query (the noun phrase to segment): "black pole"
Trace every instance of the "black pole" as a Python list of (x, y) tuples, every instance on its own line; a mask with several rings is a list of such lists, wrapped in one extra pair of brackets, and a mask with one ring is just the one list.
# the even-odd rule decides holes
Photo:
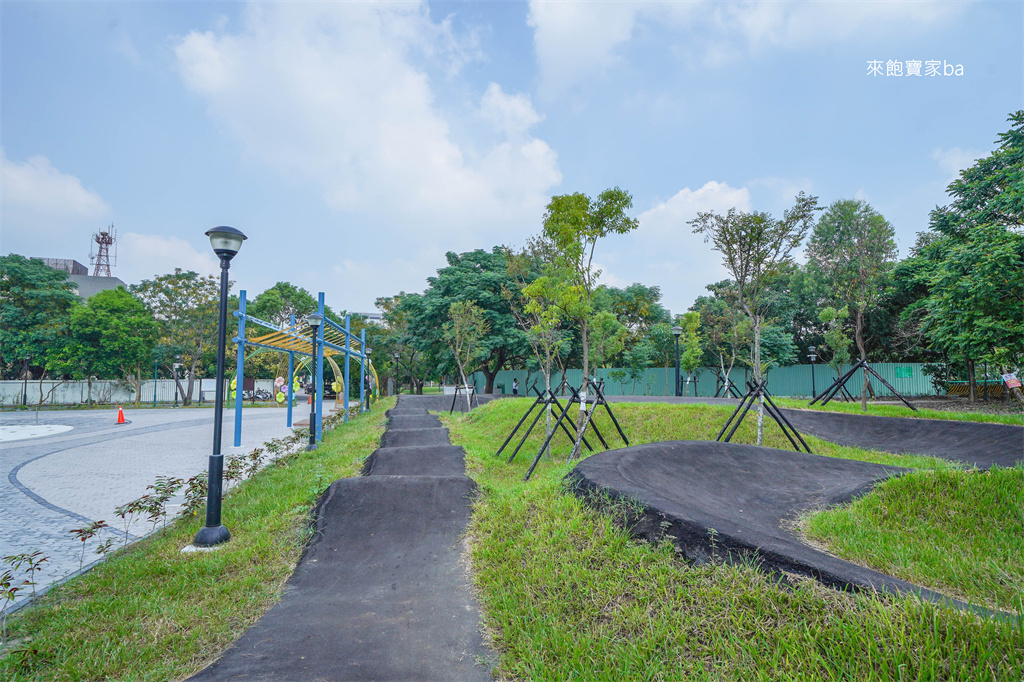
[(541, 400), (540, 397), (538, 397), (514, 428), (505, 441), (496, 453), (495, 457), (499, 456), (512, 439), (515, 434), (526, 420), (533, 410)]
[(213, 452), (209, 459), (208, 488), (206, 523), (194, 539), (193, 544), (198, 547), (210, 547), (226, 542), (231, 538), (228, 529), (222, 525), (221, 520), (223, 465), (221, 450), (223, 412), (225, 353), (228, 297), (230, 257), (220, 255), (221, 270), (217, 357), (217, 377), (214, 419)]
[(508, 459), (506, 463), (511, 463), (514, 459), (532, 432), (539, 420), (541, 416), (543, 416), (545, 411), (543, 407), (537, 413), (537, 414), (524, 434), (518, 445)]
[(675, 338), (676, 361), (675, 364), (675, 397), (681, 397), (680, 382), (680, 359), (679, 338), (678, 334)]
[(815, 376), (815, 359), (813, 353), (811, 358), (812, 392), (812, 399), (817, 397), (816, 391)]
[(310, 407), (309, 430), (310, 428), (309, 442), (305, 451), (313, 451), (317, 449), (316, 436), (316, 391), (317, 379), (315, 376), (315, 369), (317, 365), (317, 347), (318, 327), (313, 326), (311, 340), (311, 393), (309, 393)]
[[(606, 410), (624, 443), (628, 446), (629, 442), (615, 416), (607, 402), (602, 390), (599, 385), (595, 383), (594, 386), (597, 397)], [(595, 409), (598, 407), (595, 403)], [(596, 430), (596, 423), (595, 425), (595, 432)]]

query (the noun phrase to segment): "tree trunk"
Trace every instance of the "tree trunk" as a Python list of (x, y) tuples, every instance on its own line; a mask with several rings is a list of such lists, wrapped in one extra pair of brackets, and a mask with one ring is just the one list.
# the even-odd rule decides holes
[[(1005, 395), (1008, 392), (1017, 402), (1024, 406), (1024, 394), (1018, 386), (1011, 389), (1006, 386), (1004, 381), (1002, 387)], [(999, 371), (1001, 375), (1009, 374), (1009, 370), (1007, 367), (1001, 366)]]
[(545, 420), (546, 424), (545, 434), (548, 444), (544, 456), (550, 459), (551, 455), (551, 446), (550, 446), (552, 426), (552, 406), (550, 401), (551, 383), (551, 355), (549, 350), (546, 354), (546, 363), (544, 369), (544, 373), (547, 402), (545, 406), (546, 416)]
[[(860, 360), (866, 360), (866, 351), (863, 336), (863, 311), (857, 310), (855, 318), (855, 338), (859, 354)], [(867, 412), (867, 398), (869, 383), (869, 374), (866, 370), (861, 370), (863, 374), (863, 383), (861, 393), (861, 406), (863, 412)]]
[(969, 388), (968, 389), (968, 399), (971, 404), (977, 402), (977, 391), (975, 360), (967, 360), (966, 363), (967, 367)]
[(581, 324), (581, 332), (583, 351), (583, 376), (580, 389), (580, 398), (581, 396), (580, 410), (577, 425), (577, 434), (581, 433), (585, 423), (586, 407), (586, 400), (588, 384), (589, 370), (589, 354), (588, 327), (585, 319)]
[(500, 370), (504, 363), (504, 351), (499, 351), (494, 371), (490, 370), (490, 359), (481, 364), (480, 370), (485, 374), (485, 386), (484, 393), (489, 394), (493, 394), (494, 390), (494, 382), (497, 374)]

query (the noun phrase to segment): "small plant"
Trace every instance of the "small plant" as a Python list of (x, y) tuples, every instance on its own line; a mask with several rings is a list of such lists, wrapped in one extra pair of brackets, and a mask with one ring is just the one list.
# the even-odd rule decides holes
[(154, 492), (153, 498), (157, 500), (160, 506), (160, 515), (163, 520), (164, 527), (166, 527), (167, 517), (166, 504), (173, 496), (184, 484), (183, 479), (166, 476), (158, 476), (154, 484), (147, 486), (147, 489), (152, 489)]
[(223, 476), (225, 481), (224, 492), (226, 491), (232, 481), (239, 481), (243, 478), (244, 472), (244, 457), (237, 455), (229, 457)]
[(31, 584), (30, 580), (25, 580), (20, 584), (15, 585), (15, 578), (12, 571), (9, 569), (0, 574), (0, 595), (4, 600), (2, 611), (3, 615), (2, 620), (2, 630), (3, 640), (7, 639), (6, 621), (7, 617), (7, 606), (16, 598), (17, 594), (27, 585)]
[[(143, 498), (140, 498), (115, 508), (115, 515), (122, 519), (124, 526), (124, 541), (123, 546), (126, 547), (129, 539), (129, 527), (136, 517), (142, 512)], [(149, 497), (148, 495), (143, 497)]]
[(80, 572), (84, 564), (85, 545), (87, 540), (93, 537), (103, 528), (108, 527), (108, 525), (105, 520), (95, 521), (81, 528), (73, 529), (69, 532), (82, 542), (80, 557)]
[(95, 548), (95, 553), (104, 557), (111, 549), (113, 545), (116, 541), (116, 538), (109, 538)]
[(185, 485), (185, 503), (182, 509), (182, 513), (191, 516), (197, 515), (198, 511), (205, 503), (208, 491), (208, 475), (206, 470), (189, 479)]
[(261, 468), (263, 461), (263, 448), (254, 448), (246, 457), (248, 464), (245, 471), (245, 475), (250, 478), (256, 474)]
[(29, 579), (22, 584), (32, 586), (32, 598), (36, 596), (35, 589), (36, 582), (34, 581), (33, 574), (42, 570), (42, 564), (48, 561), (49, 557), (43, 556), (42, 551), (36, 550), (30, 553), (23, 553), (7, 556), (3, 558), (3, 562), (11, 566), (16, 571), (24, 569), (29, 575)]

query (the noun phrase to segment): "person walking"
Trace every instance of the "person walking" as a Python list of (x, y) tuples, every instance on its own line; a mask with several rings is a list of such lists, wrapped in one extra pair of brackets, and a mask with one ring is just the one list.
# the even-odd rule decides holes
[(512, 388), (512, 395), (517, 397), (518, 393), (518, 379), (514, 378)]

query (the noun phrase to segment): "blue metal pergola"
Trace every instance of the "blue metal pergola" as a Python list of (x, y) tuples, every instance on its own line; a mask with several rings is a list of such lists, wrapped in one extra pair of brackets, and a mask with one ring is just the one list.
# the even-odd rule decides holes
[[(344, 420), (348, 421), (350, 358), (355, 357), (360, 363), (360, 411), (367, 411), (366, 378), (367, 370), (372, 371), (372, 366), (366, 353), (365, 328), (358, 337), (351, 333), (351, 316), (346, 314), (343, 325), (324, 316), (322, 324), (317, 328), (315, 343), (312, 337), (312, 329), (304, 319), (297, 322), (293, 314), (288, 326), (281, 326), (255, 317), (246, 313), (246, 291), (239, 291), (239, 309), (233, 313), (238, 319), (238, 334), (231, 340), (237, 344), (234, 446), (241, 446), (241, 432), (243, 399), (241, 389), (244, 384), (244, 363), (246, 346), (289, 353), (287, 384), (287, 426), (292, 427), (295, 355), (310, 357), (316, 368), (312, 372), (316, 382), (315, 419), (316, 441), (322, 440), (323, 365), (325, 357), (344, 354), (343, 406), (345, 411)], [(252, 323), (270, 330), (270, 333), (251, 339), (246, 338), (246, 323)], [(318, 313), (324, 315), (324, 292), (318, 294)]]

